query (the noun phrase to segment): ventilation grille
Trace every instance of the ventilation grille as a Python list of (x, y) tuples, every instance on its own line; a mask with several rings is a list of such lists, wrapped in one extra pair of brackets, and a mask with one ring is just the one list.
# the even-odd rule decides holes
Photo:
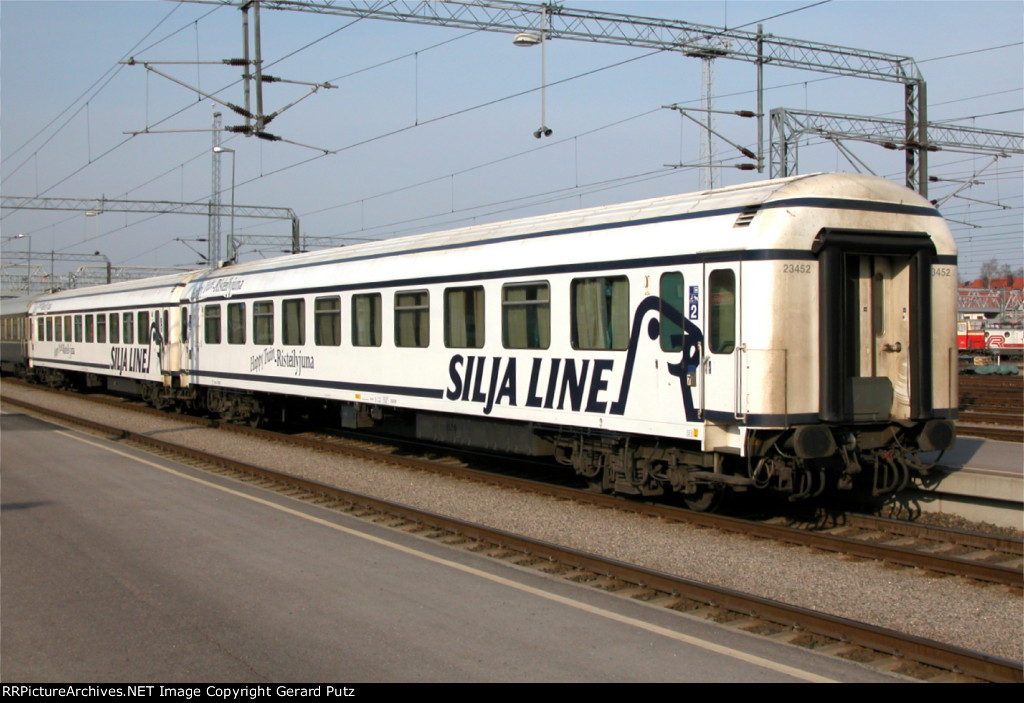
[(734, 224), (734, 228), (739, 227), (748, 227), (760, 208), (761, 204), (747, 205), (737, 218), (736, 222)]

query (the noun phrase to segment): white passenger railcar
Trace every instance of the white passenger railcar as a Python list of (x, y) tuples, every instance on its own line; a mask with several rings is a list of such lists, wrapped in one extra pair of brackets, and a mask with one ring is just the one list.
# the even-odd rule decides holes
[[(953, 443), (956, 408), (956, 249), (938, 210), (920, 196), (880, 178), (846, 175), (812, 175), (423, 235), (232, 266), (153, 283), (155, 329), (162, 333), (160, 364), (141, 376), (155, 402), (191, 404), (239, 420), (255, 421), (309, 400), (350, 428), (401, 423), (410, 434), (447, 443), (529, 454), (552, 454), (600, 489), (649, 495), (673, 488), (699, 507), (707, 507), (726, 488), (770, 487), (799, 497), (815, 494), (829, 483), (847, 488), (858, 473), (870, 475), (876, 492), (896, 490), (920, 467), (917, 451), (947, 448)], [(43, 300), (36, 316), (72, 315), (97, 303), (133, 310), (140, 288), (104, 287)], [(88, 373), (126, 375), (105, 349), (89, 354)], [(42, 364), (71, 369), (59, 353), (51, 350)]]
[(180, 388), (180, 303), (184, 285), (196, 271), (135, 281), (63, 291), (39, 297), (29, 306), (30, 326), (33, 332), (29, 349), (33, 374), (42, 382), (57, 386), (69, 383), (87, 388), (102, 388), (139, 395), (155, 403), (164, 396), (161, 387)]

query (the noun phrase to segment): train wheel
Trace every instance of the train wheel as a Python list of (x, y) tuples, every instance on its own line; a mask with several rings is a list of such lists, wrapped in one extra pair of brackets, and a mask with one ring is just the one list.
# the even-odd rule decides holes
[(696, 493), (692, 494), (684, 495), (684, 500), (688, 508), (696, 512), (714, 512), (720, 504), (722, 497), (722, 491), (713, 487), (700, 487)]

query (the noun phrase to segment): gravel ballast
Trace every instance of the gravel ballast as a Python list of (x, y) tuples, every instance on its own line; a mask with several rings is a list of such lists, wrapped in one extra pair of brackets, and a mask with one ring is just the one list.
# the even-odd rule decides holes
[(1019, 661), (1024, 660), (1024, 600), (1019, 590), (860, 560), (691, 526), (368, 461), (341, 457), (194, 426), (177, 434), (174, 421), (6, 383), (3, 394), (112, 425), (130, 427), (140, 433), (160, 432), (160, 438), (347, 489), (681, 576)]

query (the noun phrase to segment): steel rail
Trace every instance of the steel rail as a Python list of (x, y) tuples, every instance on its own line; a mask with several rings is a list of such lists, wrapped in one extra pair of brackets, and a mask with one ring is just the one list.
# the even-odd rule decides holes
[(592, 554), (354, 492), (187, 447), (150, 436), (76, 417), (63, 412), (39, 407), (27, 402), (7, 398), (9, 402), (112, 437), (184, 456), (344, 503), (357, 505), (486, 542), (545, 558), (716, 607), (721, 607), (779, 624), (953, 672), (988, 681), (1004, 683), (1024, 683), (1024, 664), (1010, 660), (871, 625), (629, 564)]
[[(342, 443), (325, 442), (321, 439), (289, 435), (201, 418), (175, 415), (175, 419), (193, 424), (203, 424), (272, 441), (374, 461), (382, 461), (409, 468), (485, 482), (561, 499), (576, 501), (662, 519), (867, 559), (1024, 589), (1024, 572), (1019, 568), (980, 560), (927, 552), (904, 546), (864, 541), (853, 538), (709, 513), (694, 512), (667, 505), (632, 500), (617, 496), (593, 493), (576, 488), (455, 466), (410, 456), (402, 456)], [(1022, 554), (1024, 547), (1019, 541), (977, 536), (970, 541), (973, 548)], [(965, 543), (952, 531), (931, 526), (921, 527), (903, 524), (898, 531), (911, 537), (915, 531), (924, 539), (940, 539), (959, 544)], [(132, 410), (158, 414), (166, 417), (166, 413), (143, 407), (133, 407)]]

